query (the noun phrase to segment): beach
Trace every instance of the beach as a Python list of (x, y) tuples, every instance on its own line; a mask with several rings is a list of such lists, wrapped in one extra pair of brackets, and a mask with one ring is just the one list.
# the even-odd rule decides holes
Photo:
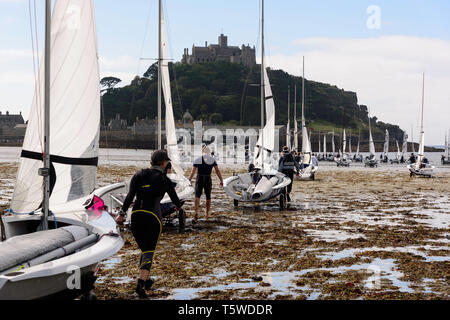
[[(220, 187), (218, 179), (214, 177), (212, 216), (207, 222), (200, 213), (200, 222), (192, 226), (193, 210), (193, 198), (184, 205), (188, 217), (186, 230), (179, 234), (176, 219), (171, 224), (166, 222), (157, 250), (151, 274), (156, 281), (150, 299), (399, 299), (448, 299), (450, 295), (450, 192), (450, 169), (438, 168), (437, 177), (431, 179), (411, 178), (404, 165), (392, 165), (371, 169), (355, 164), (348, 168), (339, 168), (329, 163), (321, 165), (314, 181), (295, 181), (290, 205), (287, 210), (279, 211), (278, 202), (255, 204), (241, 204), (236, 208)], [(95, 292), (99, 299), (139, 299), (134, 292), (140, 252), (126, 225), (121, 231), (126, 243), (119, 253), (100, 264)], [(97, 182), (101, 185), (129, 179), (141, 166), (103, 165), (99, 168)], [(1, 163), (0, 198), (2, 208), (6, 208), (14, 186), (17, 163)], [(224, 169), (224, 177), (230, 176), (236, 170)]]

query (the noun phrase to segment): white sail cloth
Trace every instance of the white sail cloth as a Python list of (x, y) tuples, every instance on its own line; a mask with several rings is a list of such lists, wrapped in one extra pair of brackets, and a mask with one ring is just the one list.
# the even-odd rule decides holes
[[(51, 161), (54, 168), (53, 179), (56, 178), (50, 198), (50, 208), (81, 198), (91, 193), (95, 187), (98, 153), (100, 114), (100, 84), (95, 20), (93, 0), (57, 0), (55, 4), (52, 20), (51, 31), (50, 120), (50, 147)], [(15, 212), (30, 212), (39, 208), (43, 198), (43, 178), (38, 175), (38, 169), (43, 167), (42, 157), (44, 141), (44, 85), (45, 65), (41, 62), (34, 97), (30, 111), (28, 126), (24, 140), (22, 156), (11, 206)]]
[(176, 135), (176, 130), (173, 109), (170, 82), (170, 78), (168, 60), (168, 55), (166, 33), (164, 14), (163, 12), (161, 23), (161, 29), (162, 65), (161, 76), (162, 74), (162, 85), (166, 110), (165, 115), (165, 124), (167, 144), (167, 149), (169, 157), (170, 157), (172, 166), (178, 178), (184, 178), (184, 171), (181, 166), (178, 147), (178, 141)]
[(266, 123), (264, 128), (258, 139), (257, 144), (255, 148), (255, 155), (254, 164), (256, 168), (267, 170), (274, 170), (271, 162), (272, 154), (275, 148), (275, 106), (273, 98), (272, 91), (266, 68), (264, 66), (264, 79), (265, 97), (265, 101)]

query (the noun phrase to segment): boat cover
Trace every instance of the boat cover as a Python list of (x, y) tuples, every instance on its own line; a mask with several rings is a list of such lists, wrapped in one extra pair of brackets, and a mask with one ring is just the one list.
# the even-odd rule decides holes
[(86, 228), (77, 226), (71, 226), (53, 230), (36, 232), (11, 238), (0, 244), (0, 272), (5, 271), (9, 269), (22, 264), (30, 260), (40, 256), (88, 236), (88, 232)]

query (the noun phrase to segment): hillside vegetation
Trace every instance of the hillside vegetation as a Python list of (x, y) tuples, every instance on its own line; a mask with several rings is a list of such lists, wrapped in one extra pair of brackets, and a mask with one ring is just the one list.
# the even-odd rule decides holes
[[(260, 71), (258, 67), (250, 69), (242, 65), (223, 62), (214, 62), (194, 65), (175, 63), (169, 64), (175, 118), (180, 120), (187, 109), (196, 120), (205, 120), (217, 124), (260, 126)], [(356, 93), (343, 90), (335, 86), (305, 79), (305, 114), (307, 121), (307, 126), (315, 132), (328, 132), (334, 129), (339, 134), (344, 127), (347, 132), (357, 136), (360, 130), (362, 139), (368, 139), (368, 106), (359, 105)], [(157, 64), (153, 64), (142, 76), (137, 76), (130, 84), (120, 88), (114, 87), (121, 79), (105, 78), (101, 81), (104, 88), (103, 103), (105, 122), (120, 114), (122, 119), (127, 119), (130, 126), (137, 118), (155, 118), (157, 114)], [(281, 70), (268, 70), (276, 107), (276, 124), (283, 125), (287, 124), (288, 85), (291, 89), (291, 124), (294, 111), (294, 85), (297, 85), (297, 117), (301, 120), (302, 78), (293, 76)], [(391, 139), (403, 140), (403, 132), (398, 126), (378, 121), (377, 117), (371, 117), (374, 140), (384, 140), (384, 130), (389, 129)]]

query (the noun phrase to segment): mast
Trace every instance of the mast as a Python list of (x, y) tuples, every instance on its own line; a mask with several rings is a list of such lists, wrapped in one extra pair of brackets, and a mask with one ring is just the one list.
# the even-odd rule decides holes
[(162, 66), (162, 46), (161, 42), (162, 38), (162, 0), (159, 0), (159, 13), (158, 36), (158, 126), (157, 124), (158, 130), (158, 150), (162, 150), (162, 98), (161, 94), (162, 88), (162, 78), (161, 74)]
[(264, 68), (264, 0), (262, 0), (261, 13), (261, 68), (261, 133), (262, 137), (261, 141), (262, 163), (262, 169), (264, 169), (264, 151), (265, 153), (264, 146), (264, 123), (265, 91)]
[(294, 147), (295, 151), (298, 151), (298, 132), (297, 113), (297, 88), (295, 83), (294, 90)]
[(304, 79), (305, 75), (305, 60), (303, 55), (303, 67), (302, 84), (302, 131), (304, 126), (305, 127), (304, 107), (304, 103), (305, 83)]
[(45, 92), (44, 95), (45, 99), (44, 118), (44, 152), (43, 156), (44, 164), (44, 168), (39, 171), (39, 175), (43, 176), (44, 184), (42, 211), (43, 212), (42, 225), (43, 230), (48, 230), (49, 201), (50, 195), (50, 177), (49, 173), (50, 169), (50, 86), (51, 78), (50, 80), (51, 62), (51, 0), (46, 0), (45, 9), (45, 81), (44, 88)]
[(288, 87), (288, 115), (287, 128), (287, 132), (286, 139), (287, 137), (286, 144), (290, 151), (291, 147), (290, 130), (290, 84)]

